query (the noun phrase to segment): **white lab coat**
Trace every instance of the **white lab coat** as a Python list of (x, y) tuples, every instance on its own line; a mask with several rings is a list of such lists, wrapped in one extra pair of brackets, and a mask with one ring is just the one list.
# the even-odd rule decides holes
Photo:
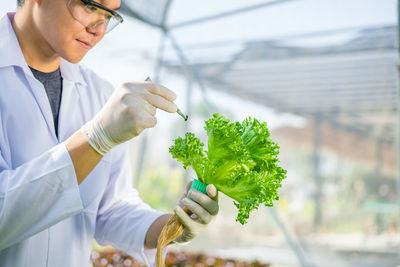
[(62, 59), (60, 67), (63, 79), (63, 91), (59, 115), (58, 138), (56, 138), (51, 108), (43, 85), (35, 79), (25, 61), (11, 24), (14, 13), (9, 13), (0, 20), (0, 259), (0, 267), (54, 267), (92, 267), (90, 257), (93, 237), (102, 245), (109, 244), (130, 254), (148, 265), (154, 265), (154, 250), (143, 250), (144, 239), (149, 227), (162, 213), (152, 209), (139, 198), (137, 191), (131, 187), (132, 176), (128, 143), (117, 146), (108, 153), (79, 186), (71, 159), (63, 142), (96, 114), (104, 104), (113, 91), (113, 87), (84, 66), (72, 64)]

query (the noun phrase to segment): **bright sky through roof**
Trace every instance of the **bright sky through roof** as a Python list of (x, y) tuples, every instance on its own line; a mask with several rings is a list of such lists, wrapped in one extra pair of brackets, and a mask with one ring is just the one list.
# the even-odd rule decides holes
[[(231, 30), (225, 36), (236, 36), (238, 29), (246, 29), (246, 34), (255, 37), (260, 37), (260, 35), (273, 36), (339, 28), (383, 24), (392, 24), (396, 23), (396, 17), (397, 9), (395, 0), (298, 0), (277, 5), (257, 11), (249, 12), (238, 15), (231, 18), (226, 18), (210, 22), (195, 27), (207, 27), (208, 23), (216, 24), (220, 27), (211, 27), (215, 29), (224, 28), (223, 25), (228, 25)], [(171, 10), (168, 21), (171, 25), (181, 22), (226, 11), (235, 9), (250, 5), (266, 2), (258, 0), (249, 0), (245, 1), (239, 0), (205, 0), (201, 1), (193, 0), (173, 0)], [(15, 10), (16, 4), (16, 0), (2, 0), (0, 7), (0, 15), (2, 16), (5, 12)], [(186, 31), (193, 31), (192, 27), (188, 27)], [(240, 31), (241, 35), (245, 32)], [(249, 25), (246, 25), (246, 20)]]
[[(183, 28), (178, 30), (179, 40), (184, 43), (196, 43), (210, 39), (214, 42), (239, 39), (260, 39), (306, 33), (353, 27), (361, 27), (373, 25), (396, 24), (397, 17), (396, 0), (391, 0), (296, 0), (244, 13)], [(190, 0), (174, 0), (169, 17), (169, 24), (173, 25), (181, 22), (215, 14), (229, 10), (233, 10), (242, 7), (265, 2), (261, 1), (221, 0), (217, 1), (209, 0), (202, 1)]]

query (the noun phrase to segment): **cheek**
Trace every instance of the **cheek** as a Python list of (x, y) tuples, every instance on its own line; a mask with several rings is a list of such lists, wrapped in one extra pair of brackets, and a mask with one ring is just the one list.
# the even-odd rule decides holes
[(68, 61), (72, 63), (77, 63), (81, 61), (88, 51), (89, 50), (84, 49), (79, 42), (72, 38), (73, 39), (66, 40), (66, 41), (63, 48), (59, 53), (60, 56)]
[(72, 18), (69, 18), (68, 14), (58, 12), (49, 13), (51, 12), (43, 12), (39, 18), (38, 23), (39, 30), (44, 38), (47, 42), (55, 51), (59, 50), (64, 42), (75, 32), (77, 26), (74, 22)]
[(54, 26), (50, 33), (48, 30), (48, 40), (54, 51), (57, 54), (63, 58), (73, 63), (78, 63), (84, 57), (88, 50), (83, 49), (81, 45), (75, 39), (77, 35), (85, 29), (78, 23), (74, 23), (75, 21), (66, 24), (62, 23)]

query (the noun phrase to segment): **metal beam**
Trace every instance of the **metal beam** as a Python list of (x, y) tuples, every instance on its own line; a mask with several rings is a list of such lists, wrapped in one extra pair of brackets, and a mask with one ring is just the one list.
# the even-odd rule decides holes
[(212, 112), (215, 110), (214, 104), (210, 103), (210, 102), (207, 96), (207, 92), (203, 82), (201, 76), (198, 72), (195, 66), (190, 64), (182, 49), (177, 42), (172, 34), (169, 30), (165, 31), (167, 37), (168, 37), (176, 53), (177, 54), (181, 64), (181, 67), (187, 79), (192, 79), (194, 78), (199, 86), (202, 92), (203, 99), (206, 104), (208, 110)]
[[(397, 96), (397, 113), (398, 117), (397, 122), (397, 132), (396, 136), (397, 142), (397, 165), (398, 169), (397, 174), (397, 202), (398, 206), (397, 221), (397, 229), (400, 229), (400, 59), (400, 5), (400, 0), (398, 0), (397, 3), (397, 19), (398, 17), (397, 26), (397, 45), (398, 59), (397, 57), (398, 63), (398, 70), (397, 91), (398, 95)], [(397, 261), (400, 262), (400, 244), (397, 250)]]
[[(135, 170), (134, 179), (134, 184), (136, 188), (139, 184), (143, 169), (144, 161), (147, 149), (148, 143), (148, 134), (149, 133), (145, 132), (143, 134), (143, 139), (141, 143), (140, 141), (139, 148), (138, 162)], [(165, 48), (165, 35), (163, 32), (162, 39), (159, 46), (157, 59), (158, 59), (154, 72), (154, 77), (150, 78), (156, 83), (158, 83), (163, 61), (163, 57)]]
[(302, 250), (300, 245), (294, 241), (294, 238), (290, 235), (280, 217), (279, 217), (275, 207), (271, 207), (267, 209), (270, 213), (273, 219), (281, 231), (284, 235), (286, 241), (289, 246), (298, 258), (300, 266), (304, 267), (308, 267), (315, 266), (309, 262), (306, 258), (303, 251)]
[[(345, 110), (340, 105), (331, 107), (331, 110), (319, 110), (320, 115), (322, 119), (328, 121), (332, 126), (344, 129), (344, 130), (358, 134), (362, 136), (371, 140), (375, 140), (375, 137), (367, 130), (360, 128), (353, 124), (349, 125), (341, 123), (336, 120), (335, 111), (339, 109), (346, 112), (354, 112), (358, 113), (363, 112), (371, 112), (382, 111), (382, 108), (375, 105), (368, 108), (370, 109), (366, 109), (362, 106), (358, 107), (354, 103)], [(275, 99), (270, 98), (260, 95), (260, 97), (251, 99), (256, 103), (261, 104), (265, 106), (268, 100), (270, 102), (269, 107), (273, 108), (279, 111), (286, 112), (291, 112), (301, 116), (312, 117), (316, 112), (312, 110), (301, 109), (297, 107), (292, 106), (292, 107), (285, 102), (281, 100), (274, 98)], [(229, 88), (229, 90), (221, 90), (227, 92), (232, 93), (232, 90), (237, 92), (236, 96), (244, 98), (248, 97), (248, 92), (236, 86), (236, 84), (232, 84), (225, 81), (218, 80), (218, 78), (214, 78), (212, 81), (216, 84), (219, 84), (223, 86), (222, 88)], [(395, 141), (384, 138), (385, 142), (390, 143)]]
[(314, 194), (314, 201), (315, 205), (314, 216), (314, 232), (318, 234), (322, 218), (322, 211), (321, 207), (322, 195), (322, 178), (320, 174), (320, 164), (321, 166), (320, 157), (321, 131), (321, 123), (322, 119), (320, 115), (316, 114), (314, 117), (314, 131), (313, 138), (314, 142), (313, 159), (313, 167), (314, 179), (316, 187)]
[[(142, 142), (140, 143), (139, 152), (138, 163), (135, 171), (134, 182), (136, 188), (139, 184), (141, 175), (143, 168), (145, 155), (147, 150), (148, 138), (147, 132), (145, 132), (143, 138)], [(163, 60), (166, 40), (166, 36), (165, 31), (161, 31), (162, 36), (161, 43), (160, 41), (157, 57), (157, 63), (155, 67), (154, 73), (154, 77), (151, 78), (155, 83), (159, 83), (161, 69), (163, 64)], [(172, 0), (168, 0), (165, 5), (162, 20), (162, 25), (153, 25), (163, 29), (167, 19), (170, 5)], [(123, 4), (125, 2), (122, 2), (122, 6)], [(147, 23), (149, 22), (144, 21)]]
[(121, 13), (125, 14), (131, 17), (138, 19), (138, 20), (155, 27), (162, 28), (163, 26), (164, 25), (158, 24), (157, 24), (149, 20), (148, 20), (132, 9), (124, 2), (126, 1), (121, 1)]
[[(184, 123), (184, 131), (183, 135), (185, 135), (186, 132), (190, 132), (191, 130), (191, 125), (193, 110), (192, 105), (192, 101), (193, 84), (193, 80), (189, 79), (187, 80), (187, 84), (186, 107), (186, 113), (188, 117), (188, 121)], [(188, 184), (191, 179), (191, 178), (188, 171), (185, 171), (184, 174), (184, 185), (183, 189), (185, 189), (187, 184)]]
[[(348, 27), (335, 29), (331, 30), (311, 32), (306, 33), (294, 34), (290, 35), (274, 36), (268, 37), (268, 40), (272, 42), (282, 41), (286, 41), (291, 39), (306, 38), (323, 36), (330, 35), (361, 31), (367, 29), (383, 28), (396, 26), (392, 24), (382, 24), (380, 25), (368, 25), (360, 27)], [(227, 40), (214, 42), (192, 44), (185, 46), (185, 49), (192, 49), (205, 48), (209, 47), (211, 48), (231, 45), (235, 44), (239, 44), (247, 42), (250, 43), (254, 42), (265, 41), (265, 39), (254, 39), (250, 40), (236, 39), (231, 39)]]
[(298, 0), (279, 0), (275, 1), (270, 1), (246, 7), (225, 12), (218, 14), (213, 15), (200, 18), (187, 21), (175, 24), (171, 26), (169, 26), (170, 29), (174, 29), (181, 28), (192, 25), (219, 19), (251, 11), (257, 9), (268, 7), (287, 2), (300, 1)]
[(164, 9), (162, 20), (162, 27), (166, 27), (166, 24), (170, 9), (172, 2), (172, 0), (167, 0), (167, 3), (166, 1), (163, 11)]

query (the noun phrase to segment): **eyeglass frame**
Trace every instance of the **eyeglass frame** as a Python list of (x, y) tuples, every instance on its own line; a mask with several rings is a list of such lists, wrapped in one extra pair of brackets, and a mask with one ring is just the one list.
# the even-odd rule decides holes
[(86, 5), (90, 5), (99, 8), (108, 12), (112, 14), (115, 19), (119, 22), (119, 24), (123, 22), (124, 20), (121, 15), (117, 13), (117, 12), (106, 7), (96, 2), (89, 0), (82, 0), (80, 1)]

